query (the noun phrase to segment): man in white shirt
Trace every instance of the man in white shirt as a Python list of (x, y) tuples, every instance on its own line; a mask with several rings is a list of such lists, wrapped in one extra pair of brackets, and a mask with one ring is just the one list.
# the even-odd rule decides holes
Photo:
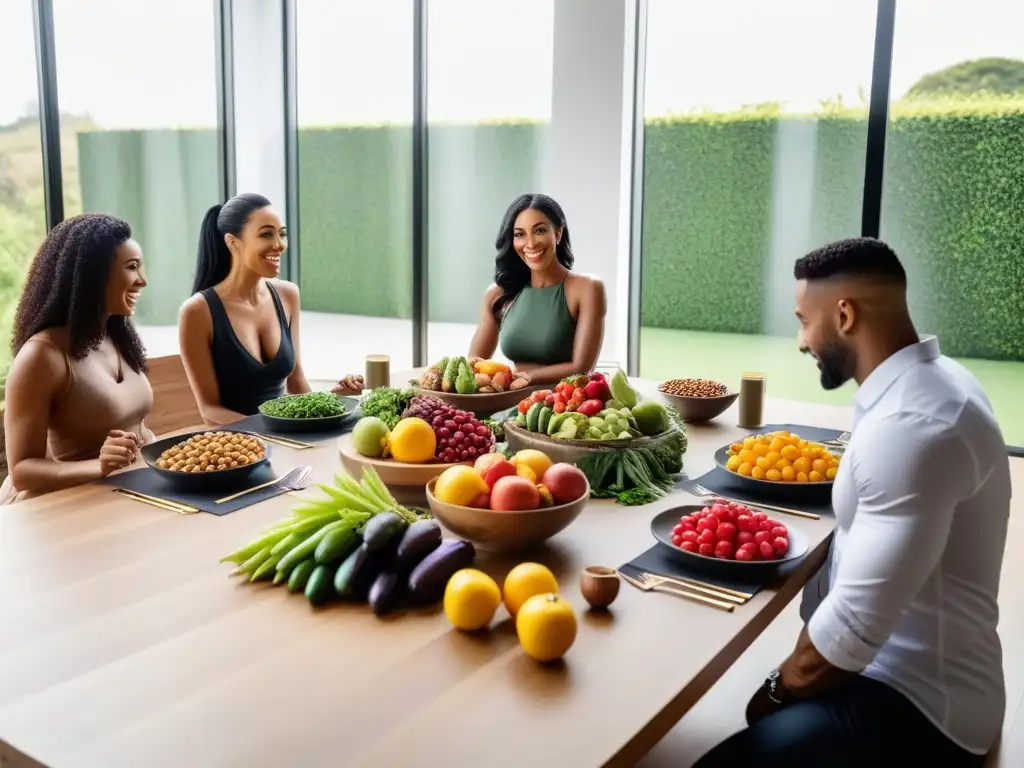
[(823, 387), (833, 390), (852, 378), (858, 382), (852, 436), (832, 489), (836, 520), (828, 592), (801, 632), (794, 652), (770, 675), (747, 707), (748, 727), (716, 747), (697, 763), (698, 768), (717, 766), (904, 766), (910, 759), (941, 762), (943, 767), (980, 766), (1001, 730), (1005, 701), (997, 601), (1011, 497), (1008, 455), (989, 400), (971, 373), (940, 353), (936, 337), (919, 338), (906, 302), (906, 275), (895, 253), (879, 240), (859, 238), (832, 243), (796, 261), (799, 348), (817, 359)]

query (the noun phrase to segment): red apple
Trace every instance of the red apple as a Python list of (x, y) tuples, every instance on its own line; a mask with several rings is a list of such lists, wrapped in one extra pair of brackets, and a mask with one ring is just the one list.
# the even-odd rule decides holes
[(495, 463), (483, 472), (483, 478), (489, 488), (493, 488), (496, 482), (503, 477), (517, 475), (517, 467), (506, 460), (504, 461)]
[(488, 493), (481, 493), (471, 502), (469, 506), (474, 508), (487, 509), (490, 503), (490, 498)]
[(493, 486), (490, 499), (490, 509), (500, 511), (531, 510), (539, 508), (540, 504), (540, 494), (535, 484), (524, 478), (514, 475), (499, 478)]
[(489, 469), (499, 463), (508, 463), (508, 460), (503, 453), (497, 452), (492, 452), (479, 456), (474, 463), (474, 469), (482, 475)]
[(583, 496), (587, 491), (587, 480), (583, 472), (573, 465), (565, 463), (557, 463), (548, 468), (545, 472), (541, 481), (550, 491), (556, 504), (565, 504), (575, 501)]

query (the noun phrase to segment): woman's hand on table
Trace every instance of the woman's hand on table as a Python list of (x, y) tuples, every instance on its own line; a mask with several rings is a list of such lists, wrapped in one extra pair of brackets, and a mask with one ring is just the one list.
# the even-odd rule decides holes
[(360, 375), (347, 375), (331, 389), (332, 393), (338, 395), (358, 395), (362, 394), (364, 387), (364, 378)]
[(105, 477), (115, 471), (128, 467), (134, 462), (141, 447), (141, 438), (133, 432), (126, 432), (119, 430), (112, 430), (104, 442), (100, 450), (99, 459), (101, 473)]

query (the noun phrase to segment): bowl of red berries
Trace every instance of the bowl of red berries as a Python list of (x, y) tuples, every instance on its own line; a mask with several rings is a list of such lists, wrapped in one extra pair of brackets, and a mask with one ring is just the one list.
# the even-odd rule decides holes
[(775, 566), (798, 559), (806, 553), (809, 545), (808, 539), (796, 528), (792, 528), (762, 511), (722, 499), (716, 499), (709, 505), (687, 505), (667, 510), (652, 518), (651, 529), (654, 537), (682, 561), (695, 566), (703, 564), (744, 569)]

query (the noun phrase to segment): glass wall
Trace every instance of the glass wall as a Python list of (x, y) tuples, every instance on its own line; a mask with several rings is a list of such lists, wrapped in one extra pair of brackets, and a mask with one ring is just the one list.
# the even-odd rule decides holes
[(199, 227), (205, 210), (220, 199), (222, 184), (218, 150), (214, 4), (206, 0), (182, 0), (161, 4), (156, 18), (150, 5), (133, 0), (53, 0), (56, 62), (60, 120), (64, 206), (66, 218), (84, 211), (104, 211), (128, 220), (143, 250), (149, 287), (143, 293), (136, 318), (150, 356), (178, 353), (176, 322), (179, 305), (190, 295)]
[(9, 347), (12, 323), (27, 266), (46, 233), (44, 190), (32, 12), (31, 3), (5, 3), (0, 11), (0, 26), (5, 32), (3, 45), (0, 49), (0, 178), (0, 381), (5, 377), (11, 358)]
[(1024, 446), (1024, 182), (1024, 6), (1002, 0), (980, 0), (968, 6), (954, 0), (898, 0), (896, 17), (881, 232), (908, 266), (915, 319), (924, 331), (936, 333), (944, 353), (958, 358), (977, 376), (992, 400), (1007, 443)]
[(824, 393), (813, 361), (797, 352), (792, 262), (809, 250), (832, 239), (860, 235), (866, 138), (876, 10), (874, 2), (823, 3), (818, 0), (781, 0), (771, 3), (724, 0), (708, 3), (650, 0), (647, 36), (645, 110), (640, 375), (657, 380), (688, 376), (713, 378), (735, 388), (743, 371), (764, 371), (769, 395), (806, 401), (849, 402), (850, 388)]
[(377, 0), (372, 3), (304, 0), (297, 5), (297, 39), (300, 283), (303, 307), (302, 343), (304, 363), (308, 377), (336, 380), (346, 372), (362, 372), (366, 354), (389, 354), (393, 371), (412, 367), (412, 207), (413, 7), (411, 0)]
[(484, 291), (494, 278), (494, 244), (504, 212), (517, 195), (542, 191), (546, 130), (551, 117), (554, 0), (504, 0), (482, 3), (477, 0), (432, 0), (428, 4), (428, 97), (429, 249), (428, 263), (429, 295), (428, 356), (431, 360), (455, 354), (467, 354)]

